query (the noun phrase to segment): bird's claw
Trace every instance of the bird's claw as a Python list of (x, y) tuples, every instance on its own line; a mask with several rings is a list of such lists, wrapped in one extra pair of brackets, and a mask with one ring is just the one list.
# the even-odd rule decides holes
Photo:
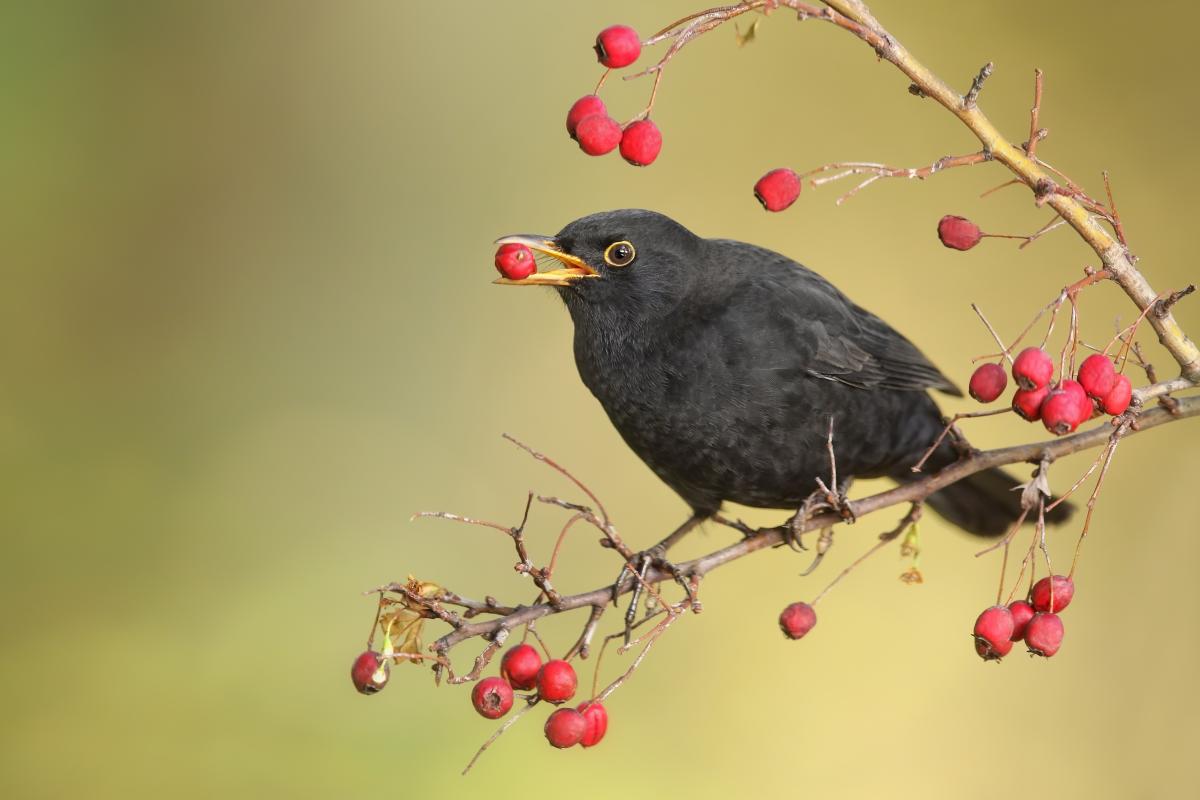
[(816, 545), (816, 552), (813, 560), (809, 567), (800, 574), (802, 578), (812, 573), (820, 564), (833, 543), (833, 528), (830, 526), (822, 529)]
[[(625, 642), (628, 643), (636, 619), (637, 609), (647, 584), (646, 578), (649, 571), (653, 566), (670, 575), (684, 590), (690, 603), (694, 604), (696, 600), (693, 587), (682, 569), (666, 558), (666, 548), (662, 543), (654, 547), (636, 554), (632, 562), (623, 566), (622, 570), (613, 586), (613, 603), (617, 607), (620, 588), (627, 576), (633, 574), (635, 578), (630, 600), (624, 616), (625, 627), (624, 634)], [(631, 565), (636, 571), (631, 573)]]

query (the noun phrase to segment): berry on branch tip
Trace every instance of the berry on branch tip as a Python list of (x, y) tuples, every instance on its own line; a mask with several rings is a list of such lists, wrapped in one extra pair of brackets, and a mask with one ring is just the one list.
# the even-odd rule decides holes
[(579, 122), (587, 116), (594, 114), (607, 116), (607, 110), (605, 104), (597, 95), (589, 94), (577, 99), (569, 110), (566, 120), (566, 126), (568, 133), (572, 139), (576, 139), (576, 132)]
[(985, 660), (998, 660), (1009, 653), (1012, 647), (1013, 617), (1007, 606), (997, 605), (985, 609), (976, 620), (973, 631), (976, 653)]
[(390, 668), (389, 661), (376, 651), (367, 650), (360, 654), (353, 663), (351, 673), (352, 681), (357, 691), (363, 694), (370, 695), (382, 690), (386, 685), (390, 676)]
[(587, 729), (587, 722), (584, 716), (574, 708), (561, 708), (554, 711), (548, 718), (544, 727), (544, 734), (551, 745), (560, 749), (568, 748), (580, 743), (583, 739)]
[(787, 638), (794, 640), (804, 637), (816, 624), (816, 616), (814, 608), (810, 604), (803, 602), (794, 602), (786, 607), (779, 616), (779, 624), (782, 631)]
[(536, 687), (537, 675), (542, 665), (541, 658), (536, 648), (528, 644), (519, 644), (506, 651), (501, 661), (501, 673), (509, 682), (514, 689), (528, 690)]
[(634, 63), (640, 55), (641, 45), (638, 35), (633, 28), (623, 25), (615, 25), (604, 29), (598, 34), (594, 47), (598, 61), (608, 68), (619, 69)]
[(970, 378), (969, 387), (969, 395), (981, 403), (988, 403), (997, 399), (1004, 391), (1007, 385), (1008, 377), (1003, 367), (995, 363), (985, 363), (976, 369)]
[(1053, 362), (1048, 353), (1038, 347), (1028, 347), (1021, 351), (1013, 361), (1012, 372), (1014, 379), (1020, 388), (1028, 391), (1048, 386), (1053, 373)]
[(583, 117), (576, 126), (575, 137), (581, 150), (589, 155), (596, 156), (607, 154), (617, 147), (621, 140), (622, 132), (620, 125), (613, 119), (605, 114), (594, 113)]
[(1109, 394), (1116, 382), (1116, 375), (1112, 361), (1105, 355), (1097, 353), (1087, 357), (1081, 364), (1077, 375), (1079, 383), (1089, 396), (1101, 400)]
[(1073, 597), (1075, 587), (1072, 579), (1066, 576), (1056, 575), (1051, 578), (1047, 576), (1036, 582), (1032, 589), (1031, 600), (1033, 608), (1040, 612), (1061, 612), (1069, 605)]
[(513, 704), (513, 690), (504, 679), (499, 677), (489, 677), (478, 682), (473, 689), (471, 695), (472, 703), (476, 711), (482, 716), (488, 719), (498, 719), (509, 711)]
[(536, 272), (536, 264), (532, 251), (525, 245), (518, 243), (508, 243), (501, 246), (496, 252), (494, 262), (499, 273), (504, 277), (511, 280), (521, 280)]
[(767, 211), (776, 212), (783, 211), (795, 202), (801, 192), (802, 184), (799, 175), (789, 168), (778, 168), (768, 172), (757, 181), (754, 187), (755, 196)]
[(572, 665), (563, 660), (556, 659), (547, 662), (542, 666), (537, 675), (536, 686), (541, 699), (554, 704), (565, 702), (574, 696), (577, 686), (577, 675)]
[(978, 226), (970, 220), (960, 216), (952, 215), (946, 215), (941, 218), (937, 226), (938, 236), (943, 245), (948, 248), (964, 251), (971, 249), (981, 240), (983, 234)]
[(1029, 622), (1026, 630), (1025, 639), (1029, 652), (1035, 655), (1046, 657), (1051, 657), (1060, 649), (1064, 633), (1063, 623), (1057, 614), (1049, 613), (1037, 613)]
[(646, 166), (652, 163), (658, 156), (662, 145), (662, 135), (657, 125), (648, 119), (643, 119), (634, 122), (627, 126), (623, 132), (620, 141), (620, 154), (629, 163), (635, 166)]

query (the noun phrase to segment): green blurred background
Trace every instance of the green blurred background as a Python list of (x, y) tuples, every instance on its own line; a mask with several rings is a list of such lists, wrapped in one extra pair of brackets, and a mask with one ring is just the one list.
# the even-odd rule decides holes
[[(799, 580), (806, 560), (778, 550), (724, 568), (704, 584), (705, 614), (682, 619), (610, 705), (610, 737), (596, 750), (550, 751), (535, 716), (502, 739), (467, 779), (457, 773), (493, 727), (470, 711), (465, 688), (434, 688), (425, 669), (398, 667), (386, 693), (356, 696), (346, 674), (372, 620), (373, 602), (359, 591), (411, 573), (474, 594), (527, 597), (503, 536), (408, 516), (432, 508), (515, 522), (527, 488), (572, 495), (569, 487), (499, 438), (508, 430), (559, 458), (592, 483), (629, 541), (646, 547), (685, 516), (685, 507), (626, 449), (574, 372), (568, 317), (550, 292), (493, 287), (492, 239), (514, 231), (552, 232), (585, 212), (633, 205), (663, 210), (703, 234), (737, 237), (780, 250), (818, 269), (907, 334), (961, 384), (991, 340), (967, 307), (974, 299), (1009, 336), (1095, 256), (1065, 230), (1024, 251), (997, 241), (964, 255), (941, 248), (933, 231), (942, 213), (965, 213), (996, 232), (1031, 232), (1049, 218), (1019, 189), (977, 198), (1008, 175), (995, 165), (959, 170), (923, 183), (881, 182), (837, 208), (838, 187), (808, 191), (788, 214), (764, 215), (750, 194), (765, 169), (859, 158), (911, 166), (975, 148), (965, 130), (848, 35), (780, 12), (765, 20), (753, 45), (738, 50), (729, 27), (695, 43), (667, 71), (655, 116), (666, 137), (661, 159), (647, 170), (581, 155), (561, 130), (566, 109), (600, 74), (588, 47), (599, 27), (621, 21), (646, 31), (700, 7), (692, 2), (541, 3), (12, 2), (0, 10), (0, 205), (0, 364), (2, 699), (0, 794), (6, 797), (351, 797), (373, 792), (528, 797), (530, 790), (584, 796), (1001, 797), (1023, 792), (1070, 797), (1165, 797), (1186, 794), (1200, 742), (1198, 621), (1195, 422), (1149, 433), (1121, 446), (1088, 543), (1062, 654), (1048, 663), (1015, 656), (998, 667), (978, 663), (966, 634), (993, 592), (998, 561), (971, 557), (978, 545), (933, 519), (922, 524), (924, 586), (903, 586), (894, 549), (877, 556), (821, 603), (822, 626), (802, 644), (783, 641), (774, 618), (785, 602), (810, 597), (894, 520), (882, 514), (843, 531), (825, 569)], [(1157, 290), (1194, 281), (1196, 91), (1188, 66), (1195, 9), (1150, 15), (1081, 0), (998, 4), (877, 1), (873, 10), (916, 55), (961, 88), (986, 59), (997, 63), (981, 105), (1015, 140), (1026, 136), (1034, 65), (1047, 72), (1043, 156), (1097, 192), (1109, 168), (1133, 246)], [(558, 584), (578, 591), (614, 577), (615, 565), (586, 533), (567, 543)], [(1089, 292), (1082, 308), (1084, 337), (1102, 343), (1131, 308), (1111, 286)], [(966, 428), (979, 445), (1028, 440), (1044, 433), (1007, 417)], [(605, 94), (619, 118), (640, 109), (650, 84), (612, 81)], [(543, 558), (562, 517), (538, 508), (530, 536)], [(1053, 482), (1062, 490), (1091, 462), (1089, 454), (1057, 464)], [(565, 647), (581, 620), (544, 623), (551, 644)], [(681, 557), (731, 540), (716, 527), (686, 544)], [(1052, 534), (1059, 563), (1067, 563), (1078, 526)], [(1200, 332), (1196, 301), (1184, 301), (1178, 318)], [(1144, 336), (1165, 375), (1169, 359)]]

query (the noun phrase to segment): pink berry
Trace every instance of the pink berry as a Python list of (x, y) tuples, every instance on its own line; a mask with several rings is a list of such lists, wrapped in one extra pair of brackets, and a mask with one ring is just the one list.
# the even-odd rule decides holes
[(602, 30), (597, 37), (594, 47), (599, 62), (609, 68), (622, 68), (635, 62), (640, 55), (641, 45), (638, 35), (634, 29), (628, 26), (620, 25), (614, 25)]
[(567, 130), (572, 139), (576, 139), (576, 130), (579, 123), (584, 117), (594, 114), (607, 116), (607, 110), (605, 105), (599, 97), (593, 94), (589, 94), (578, 99), (571, 107), (567, 115), (566, 124)]
[(576, 127), (575, 136), (580, 148), (588, 155), (597, 156), (606, 154), (616, 148), (620, 142), (622, 134), (620, 125), (613, 119), (604, 114), (591, 114), (581, 118)]
[(386, 685), (390, 676), (390, 662), (379, 653), (375, 651), (368, 650), (360, 654), (353, 663), (351, 673), (352, 681), (357, 691), (363, 694), (370, 695), (382, 690)]
[(1013, 619), (1013, 631), (1010, 638), (1014, 642), (1019, 641), (1023, 639), (1029, 622), (1035, 614), (1035, 609), (1029, 602), (1022, 600), (1011, 602), (1008, 607)]
[(503, 245), (496, 251), (494, 262), (496, 267), (502, 276), (511, 280), (521, 280), (536, 272), (536, 265), (532, 251), (527, 246), (517, 243), (509, 243)]
[(1098, 399), (1102, 399), (1107, 396), (1115, 384), (1116, 376), (1112, 361), (1105, 355), (1097, 353), (1087, 357), (1082, 363), (1078, 371), (1078, 382), (1089, 396)]
[(1014, 394), (1012, 402), (1012, 408), (1020, 416), (1030, 422), (1038, 420), (1041, 414), (1041, 407), (1050, 390), (1047, 385), (1031, 390), (1018, 389)]
[(1039, 347), (1030, 347), (1021, 351), (1013, 362), (1012, 373), (1019, 387), (1027, 391), (1047, 386), (1053, 374), (1053, 362), (1048, 354)]
[(794, 602), (784, 609), (779, 618), (780, 627), (786, 637), (793, 640), (801, 639), (816, 625), (816, 614), (812, 606), (804, 602)]
[(577, 678), (575, 670), (568, 662), (556, 659), (546, 662), (541, 668), (538, 673), (536, 682), (538, 693), (541, 699), (554, 704), (565, 702), (573, 697), (577, 686)]
[(994, 401), (1002, 394), (1006, 387), (1008, 378), (1006, 371), (999, 364), (987, 363), (977, 368), (972, 375), (969, 384), (969, 393), (973, 398), (982, 403), (988, 403)]
[(476, 684), (472, 691), (471, 697), (474, 708), (482, 716), (489, 719), (496, 719), (507, 713), (513, 705), (513, 690), (504, 679), (499, 677), (489, 677)]
[(1013, 618), (1008, 608), (999, 604), (985, 609), (976, 620), (974, 630), (976, 652), (985, 660), (998, 660), (1009, 653), (1012, 647)]
[(1079, 383), (1071, 380), (1064, 380), (1047, 395), (1040, 408), (1040, 416), (1047, 430), (1057, 435), (1064, 435), (1073, 431), (1082, 423), (1089, 419), (1093, 410), (1092, 403)]
[(1132, 392), (1131, 382), (1123, 373), (1115, 376), (1113, 387), (1103, 400), (1100, 406), (1105, 413), (1115, 416), (1124, 413), (1131, 402)]
[(571, 747), (581, 742), (587, 730), (587, 721), (581, 713), (573, 708), (562, 708), (554, 711), (548, 718), (544, 727), (545, 736), (552, 746), (562, 749)]
[(662, 135), (655, 123), (648, 119), (644, 119), (633, 122), (625, 128), (620, 141), (620, 153), (627, 162), (635, 166), (646, 166), (652, 163), (658, 156), (662, 145)]
[(1056, 575), (1052, 578), (1047, 577), (1036, 582), (1032, 590), (1031, 599), (1032, 605), (1035, 610), (1041, 612), (1060, 612), (1066, 608), (1072, 600), (1075, 588), (1073, 582), (1069, 577)]
[(1064, 626), (1057, 614), (1049, 613), (1036, 613), (1028, 624), (1025, 635), (1025, 640), (1029, 651), (1036, 655), (1047, 657), (1053, 656), (1060, 648), (1064, 633)]
[(536, 649), (528, 644), (520, 644), (509, 649), (501, 659), (501, 673), (509, 682), (514, 689), (529, 690), (536, 686), (537, 675), (542, 665), (541, 657)]
[(973, 248), (982, 239), (982, 233), (977, 225), (964, 217), (951, 215), (945, 215), (938, 223), (938, 237), (945, 247), (963, 251)]
[(768, 172), (757, 181), (754, 187), (754, 193), (756, 197), (766, 210), (773, 212), (783, 211), (795, 202), (801, 192), (802, 184), (799, 175), (789, 168), (778, 168)]
[(585, 731), (581, 739), (582, 747), (589, 748), (598, 743), (605, 735), (608, 723), (608, 716), (605, 708), (600, 702), (590, 702), (579, 705), (576, 709), (583, 715), (586, 724)]

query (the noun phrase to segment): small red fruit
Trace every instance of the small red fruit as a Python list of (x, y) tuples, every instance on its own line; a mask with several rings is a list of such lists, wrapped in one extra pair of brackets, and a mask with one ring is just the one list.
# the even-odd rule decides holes
[(778, 168), (768, 172), (757, 181), (754, 187), (755, 196), (766, 210), (773, 212), (783, 211), (795, 202), (801, 192), (802, 184), (799, 175), (789, 168)]
[(1065, 380), (1047, 395), (1040, 408), (1040, 416), (1047, 430), (1059, 436), (1072, 432), (1082, 423), (1089, 419), (1093, 410), (1093, 404), (1077, 381)]
[(1132, 389), (1130, 379), (1121, 373), (1115, 376), (1114, 386), (1104, 398), (1101, 404), (1101, 408), (1105, 413), (1116, 416), (1125, 412), (1130, 404), (1132, 395)]
[(1064, 633), (1064, 626), (1057, 614), (1049, 613), (1036, 613), (1028, 624), (1025, 635), (1025, 639), (1029, 652), (1040, 656), (1049, 657), (1054, 655), (1060, 648)]
[(390, 662), (382, 657), (379, 652), (368, 650), (360, 654), (353, 663), (351, 673), (352, 681), (357, 691), (366, 695), (370, 695), (382, 690), (386, 685), (390, 676)]
[(496, 252), (494, 262), (497, 269), (503, 277), (512, 280), (521, 280), (536, 272), (536, 265), (532, 251), (527, 246), (517, 243), (509, 243), (501, 246)]
[(580, 149), (589, 155), (596, 156), (607, 154), (617, 147), (621, 140), (622, 133), (620, 125), (613, 119), (604, 114), (590, 114), (582, 118), (576, 126), (575, 137), (578, 142)]
[(509, 649), (502, 658), (500, 667), (501, 673), (509, 682), (514, 689), (528, 690), (536, 687), (537, 675), (542, 665), (541, 658), (536, 648), (528, 644), (520, 644)]
[(583, 715), (586, 725), (581, 741), (582, 747), (589, 748), (598, 743), (605, 735), (608, 723), (607, 711), (600, 702), (588, 702), (578, 706), (577, 710)]
[(1014, 394), (1012, 402), (1012, 408), (1020, 416), (1028, 421), (1032, 422), (1040, 419), (1041, 407), (1050, 390), (1047, 385), (1031, 390), (1018, 389)]
[(587, 721), (581, 713), (573, 708), (562, 708), (554, 711), (548, 718), (544, 727), (544, 732), (547, 739), (552, 746), (562, 749), (571, 747), (581, 742), (587, 729)]
[(802, 638), (814, 627), (817, 621), (815, 611), (812, 606), (804, 602), (796, 602), (789, 605), (784, 609), (779, 618), (779, 625), (785, 636), (790, 639), (795, 640)]
[(975, 650), (985, 660), (998, 660), (1009, 653), (1012, 647), (1013, 617), (1008, 607), (997, 605), (985, 609), (976, 620), (974, 627)]
[(1035, 610), (1029, 602), (1022, 600), (1011, 602), (1008, 607), (1013, 619), (1013, 631), (1010, 638), (1014, 642), (1019, 641), (1023, 639), (1029, 622), (1035, 614)]
[(644, 119), (633, 122), (625, 128), (620, 141), (620, 153), (627, 162), (635, 166), (646, 166), (652, 163), (658, 156), (662, 145), (662, 135), (655, 123), (648, 119)]
[(1112, 363), (1107, 356), (1098, 353), (1087, 357), (1080, 366), (1078, 373), (1078, 381), (1088, 395), (1097, 399), (1104, 399), (1112, 389), (1116, 380), (1116, 374)]
[(976, 224), (961, 216), (945, 215), (938, 223), (938, 237), (945, 247), (963, 251), (973, 248), (982, 239), (982, 232)]
[(566, 128), (572, 139), (576, 139), (576, 130), (579, 123), (584, 117), (594, 114), (607, 116), (607, 110), (605, 105), (597, 95), (589, 94), (580, 98), (571, 106), (566, 119)]
[(554, 704), (565, 702), (573, 697), (577, 686), (577, 678), (575, 670), (568, 662), (556, 659), (546, 662), (538, 672), (536, 682), (538, 693), (541, 699)]
[(594, 47), (599, 62), (609, 68), (622, 68), (635, 62), (640, 55), (641, 45), (638, 35), (634, 29), (628, 26), (620, 25), (614, 25), (602, 30), (597, 37)]
[(1072, 600), (1075, 588), (1073, 582), (1069, 577), (1056, 575), (1052, 578), (1048, 577), (1042, 579), (1035, 583), (1032, 591), (1031, 600), (1033, 608), (1040, 612), (1060, 612), (1066, 608)]
[(1049, 355), (1039, 347), (1030, 347), (1021, 351), (1013, 362), (1012, 373), (1019, 387), (1027, 391), (1047, 386), (1053, 374), (1053, 363)]
[(977, 368), (972, 375), (969, 384), (969, 393), (973, 398), (982, 403), (988, 403), (994, 401), (1002, 394), (1006, 387), (1008, 378), (1006, 371), (999, 364), (987, 363)]
[(471, 697), (473, 706), (479, 714), (488, 719), (497, 719), (507, 713), (513, 705), (513, 690), (504, 679), (499, 677), (489, 677), (476, 684), (472, 691)]

